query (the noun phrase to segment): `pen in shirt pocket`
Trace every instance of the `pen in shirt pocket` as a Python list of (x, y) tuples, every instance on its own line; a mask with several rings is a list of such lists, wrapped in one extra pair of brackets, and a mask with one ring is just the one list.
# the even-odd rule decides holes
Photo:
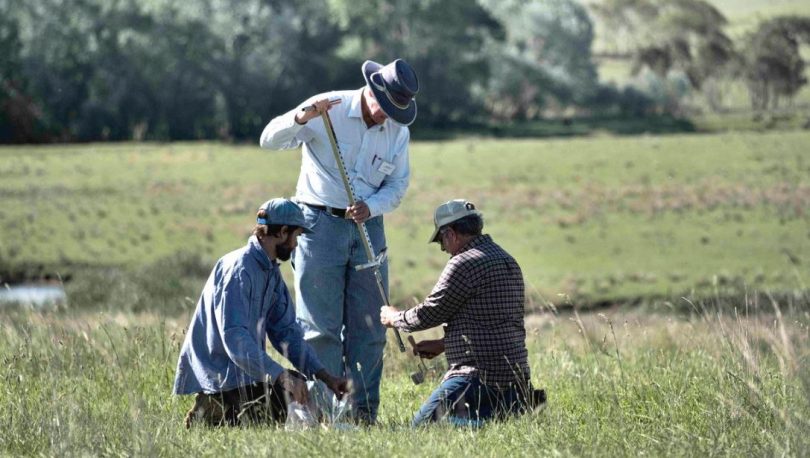
[(378, 158), (379, 158), (375, 153), (372, 159), (372, 167)]

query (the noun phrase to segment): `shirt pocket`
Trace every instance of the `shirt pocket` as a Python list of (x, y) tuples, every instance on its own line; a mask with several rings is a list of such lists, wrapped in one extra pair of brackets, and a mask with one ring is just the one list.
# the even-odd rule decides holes
[(372, 188), (379, 188), (387, 175), (380, 170), (380, 168), (384, 162), (391, 162), (388, 157), (381, 153), (376, 153), (371, 152), (363, 157), (357, 169), (362, 179), (368, 183)]

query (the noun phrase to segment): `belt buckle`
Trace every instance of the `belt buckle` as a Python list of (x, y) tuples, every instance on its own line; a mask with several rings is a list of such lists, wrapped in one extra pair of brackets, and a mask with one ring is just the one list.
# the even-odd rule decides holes
[(328, 207), (331, 215), (337, 218), (346, 219), (346, 213), (345, 209), (336, 208), (332, 207)]
[(330, 206), (324, 205), (324, 206), (326, 213), (333, 217), (337, 217), (337, 218), (341, 217), (336, 213), (340, 210), (338, 209)]

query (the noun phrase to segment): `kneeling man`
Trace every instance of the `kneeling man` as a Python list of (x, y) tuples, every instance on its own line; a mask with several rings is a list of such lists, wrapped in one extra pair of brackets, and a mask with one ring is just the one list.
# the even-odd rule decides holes
[(528, 407), (544, 401), (545, 392), (531, 388), (524, 327), (524, 285), (521, 270), (515, 259), (494, 242), (489, 235), (482, 235), (483, 222), (481, 214), (472, 203), (462, 200), (452, 200), (438, 207), (434, 215), (435, 230), (429, 241), (440, 243), (442, 250), (452, 255), (434, 288), (424, 302), (404, 312), (391, 307), (382, 307), (381, 322), (386, 326), (409, 332), (427, 329), (446, 323), (444, 339), (418, 342), (414, 350), (422, 356), (430, 358), (445, 352), (449, 367), (439, 387), (433, 392), (414, 417), (412, 424), (416, 426), (444, 419), (463, 425), (479, 425), (487, 420), (524, 412)]
[[(289, 200), (277, 198), (263, 204), (257, 214), (257, 223), (246, 246), (230, 253), (218, 260), (206, 283), (189, 326), (178, 362), (173, 392), (177, 394), (196, 394), (195, 403), (185, 418), (186, 428), (197, 422), (214, 426), (243, 424), (261, 421), (285, 421), (288, 402), (295, 401), (306, 406), (308, 397), (305, 375), (322, 380), (339, 398), (348, 391), (348, 380), (330, 375), (310, 347), (303, 339), (303, 332), (296, 321), (294, 307), (278, 266), (279, 262), (289, 260), (299, 234), (311, 231), (299, 207)], [(300, 372), (285, 369), (269, 357), (265, 347), (267, 337), (278, 352), (284, 355)]]

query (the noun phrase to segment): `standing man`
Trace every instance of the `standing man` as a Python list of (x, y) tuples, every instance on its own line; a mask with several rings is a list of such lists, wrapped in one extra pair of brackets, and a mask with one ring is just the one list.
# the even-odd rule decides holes
[[(409, 183), (408, 145), (410, 136), (408, 126), (416, 119), (417, 109), (414, 97), (420, 88), (415, 72), (404, 60), (398, 59), (384, 66), (368, 60), (360, 67), (367, 85), (355, 90), (330, 92), (313, 96), (291, 111), (272, 120), (262, 132), (260, 147), (276, 150), (302, 147), (302, 165), (297, 185), (296, 198), (315, 233), (301, 236), (293, 261), (297, 294), (296, 310), (307, 340), (330, 372), (349, 375), (353, 383), (354, 391), (352, 402), (357, 420), (372, 425), (376, 420), (386, 331), (377, 318), (382, 303), (373, 272), (369, 270), (356, 271), (355, 267), (368, 262), (361, 237), (354, 222), (365, 222), (376, 255), (385, 250), (386, 245), (382, 215), (395, 209), (404, 195)], [(320, 114), (328, 110), (351, 184), (356, 194), (357, 204), (351, 207)], [(387, 294), (387, 261), (380, 268)], [(311, 106), (315, 109), (302, 111)]]
[(429, 241), (440, 243), (441, 249), (451, 256), (432, 292), (421, 304), (404, 312), (391, 307), (382, 307), (379, 320), (386, 326), (410, 332), (427, 329), (446, 323), (444, 339), (418, 342), (413, 351), (421, 356), (431, 358), (445, 352), (449, 368), (438, 388), (433, 392), (414, 417), (411, 425), (416, 426), (445, 419), (465, 425), (480, 425), (486, 420), (524, 411), (529, 406), (545, 401), (545, 392), (531, 388), (524, 327), (524, 284), (520, 267), (515, 260), (486, 234), (482, 235), (483, 223), (481, 214), (472, 203), (462, 200), (452, 200), (438, 207), (434, 215), (435, 229)]
[(218, 426), (268, 420), (284, 421), (288, 397), (306, 406), (308, 397), (304, 376), (297, 372), (285, 369), (269, 357), (265, 350), (266, 339), (299, 370), (322, 381), (339, 397), (347, 392), (348, 380), (330, 375), (303, 338), (303, 333), (295, 318), (294, 307), (278, 266), (279, 262), (289, 260), (299, 235), (312, 232), (299, 207), (291, 201), (279, 198), (263, 203), (257, 214), (257, 223), (246, 246), (230, 253), (218, 260), (206, 283), (188, 329), (178, 362), (173, 392), (177, 394), (196, 394), (194, 405), (187, 415), (185, 422), (187, 428), (196, 423)]

